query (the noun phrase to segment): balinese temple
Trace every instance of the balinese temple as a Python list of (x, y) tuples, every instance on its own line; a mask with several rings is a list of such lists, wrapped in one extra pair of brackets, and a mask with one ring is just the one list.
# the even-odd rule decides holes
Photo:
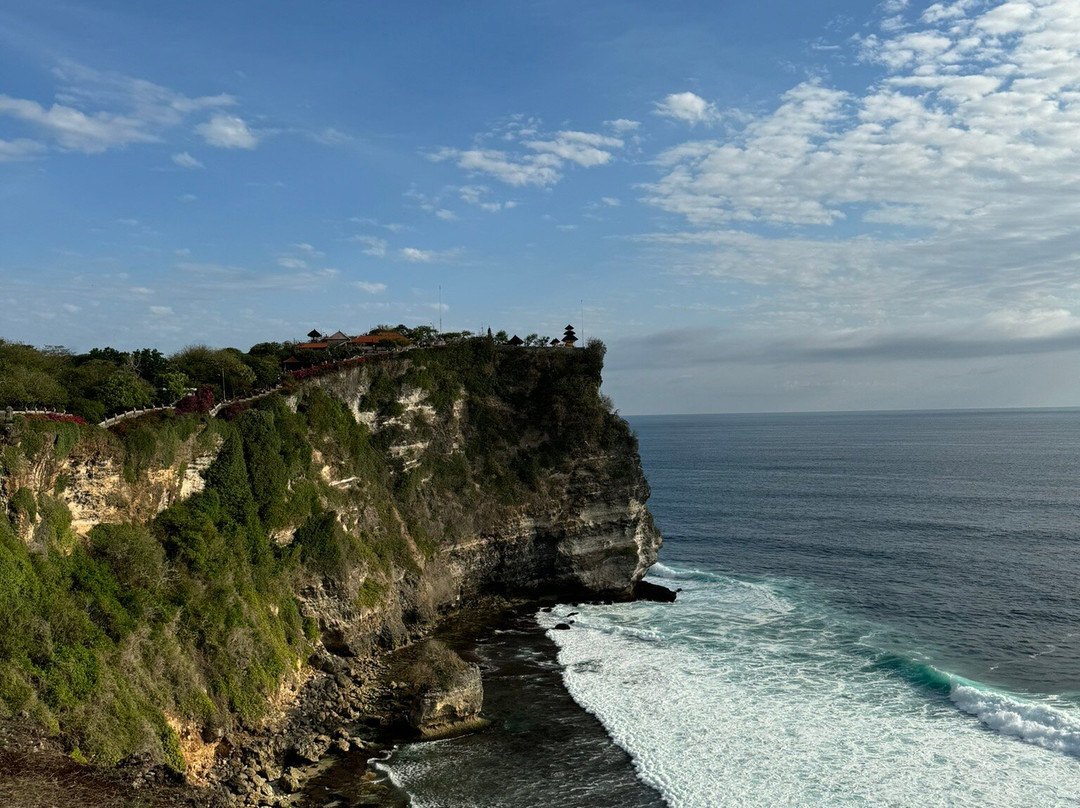
[(515, 346), (519, 346), (524, 344), (524, 340), (523, 340), (515, 334), (515, 335), (508, 341), (510, 345)]
[(578, 339), (572, 325), (568, 324), (564, 330), (563, 345), (573, 348)]

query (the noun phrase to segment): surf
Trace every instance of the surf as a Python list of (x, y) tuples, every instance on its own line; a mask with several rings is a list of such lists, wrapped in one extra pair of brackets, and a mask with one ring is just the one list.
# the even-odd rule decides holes
[(873, 645), (878, 638), (893, 638), (887, 627), (875, 627), (836, 610), (787, 581), (747, 580), (706, 569), (667, 565), (649, 574), (684, 588), (676, 604), (585, 605), (536, 615), (541, 625), (551, 630), (560, 620), (571, 623), (570, 631), (548, 631), (558, 648), (564, 683), (579, 704), (598, 718), (615, 741), (629, 753), (642, 780), (657, 789), (674, 808), (733, 805), (1058, 805), (1073, 804), (1080, 782), (1076, 756), (1080, 737), (1080, 714), (1031, 694), (1010, 694), (935, 666), (931, 660)]

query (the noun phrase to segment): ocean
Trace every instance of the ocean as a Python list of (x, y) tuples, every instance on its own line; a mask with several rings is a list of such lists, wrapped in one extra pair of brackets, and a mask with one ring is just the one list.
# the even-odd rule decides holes
[[(1006, 411), (649, 417), (631, 418), (654, 495), (649, 505), (666, 540), (650, 579), (681, 591), (675, 604), (566, 605), (525, 617), (479, 640), (474, 651), (488, 669), (490, 731), (450, 742), (402, 746), (384, 765), (417, 806), (673, 806), (1080, 806), (1080, 410)], [(573, 622), (570, 631), (549, 630), (559, 621)]]

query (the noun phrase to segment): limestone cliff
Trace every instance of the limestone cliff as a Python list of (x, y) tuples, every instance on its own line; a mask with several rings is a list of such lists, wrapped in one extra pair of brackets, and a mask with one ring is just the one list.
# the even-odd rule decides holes
[[(500, 348), (483, 339), (455, 346), (413, 351), (317, 378), (222, 421), (160, 416), (110, 435), (96, 428), (20, 423), (5, 440), (0, 498), (0, 598), (0, 626), (0, 713), (50, 726), (76, 751), (104, 764), (138, 752), (196, 776), (234, 749), (238, 735), (283, 727), (299, 696), (340, 675), (334, 659), (361, 661), (419, 636), (445, 614), (488, 593), (626, 598), (654, 560), (661, 540), (645, 505), (649, 493), (631, 433), (599, 393), (602, 345), (582, 350)], [(418, 698), (417, 708), (444, 721), (448, 706)]]

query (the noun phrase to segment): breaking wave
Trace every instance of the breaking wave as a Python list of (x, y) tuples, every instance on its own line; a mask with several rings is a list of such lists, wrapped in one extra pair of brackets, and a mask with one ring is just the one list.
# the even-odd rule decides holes
[(658, 789), (673, 808), (746, 805), (868, 805), (1037, 806), (1075, 805), (1080, 789), (1080, 712), (1075, 706), (1036, 694), (1010, 694), (946, 671), (924, 660), (875, 647), (876, 630), (825, 607), (814, 595), (782, 581), (746, 581), (705, 571), (656, 565), (649, 575), (684, 588), (677, 603), (568, 607), (537, 615), (545, 628), (570, 618), (572, 630), (548, 632), (558, 646), (565, 684), (578, 703), (598, 717), (614, 740), (631, 754), (641, 779)]

